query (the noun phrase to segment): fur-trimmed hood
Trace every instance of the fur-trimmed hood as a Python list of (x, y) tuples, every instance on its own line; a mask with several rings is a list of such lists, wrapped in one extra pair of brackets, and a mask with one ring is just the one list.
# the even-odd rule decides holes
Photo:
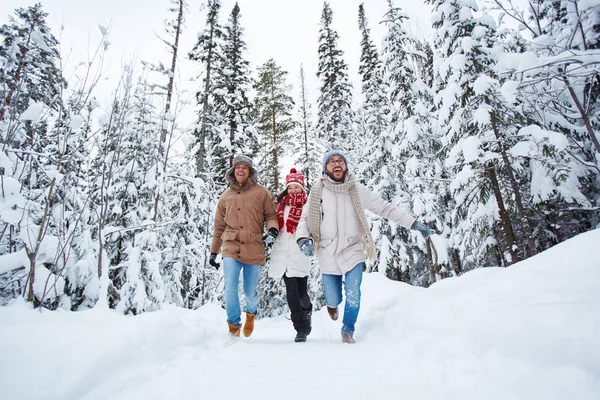
[(234, 175), (236, 166), (243, 165), (249, 168), (250, 172), (249, 180), (250, 178), (254, 183), (258, 183), (258, 175), (257, 171), (253, 166), (252, 159), (244, 155), (239, 155), (234, 157), (231, 168), (226, 172), (226, 180), (229, 185), (237, 184), (237, 182)]

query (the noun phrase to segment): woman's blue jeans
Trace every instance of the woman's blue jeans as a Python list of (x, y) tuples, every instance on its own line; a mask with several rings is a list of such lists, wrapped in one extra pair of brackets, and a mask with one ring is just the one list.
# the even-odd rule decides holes
[(342, 302), (342, 282), (344, 279), (344, 288), (346, 300), (344, 310), (343, 323), (341, 331), (343, 334), (348, 333), (353, 333), (355, 330), (355, 325), (359, 312), (361, 295), (360, 288), (363, 274), (364, 262), (361, 262), (343, 276), (341, 275), (322, 274), (322, 279), (324, 291), (325, 302), (328, 307), (335, 308)]
[(226, 256), (223, 260), (224, 284), (224, 293), (227, 318), (228, 323), (239, 326), (241, 323), (241, 310), (238, 290), (241, 271), (243, 274), (243, 287), (246, 303), (246, 313), (252, 314), (256, 314), (258, 303), (258, 287), (260, 276), (261, 266), (243, 263)]

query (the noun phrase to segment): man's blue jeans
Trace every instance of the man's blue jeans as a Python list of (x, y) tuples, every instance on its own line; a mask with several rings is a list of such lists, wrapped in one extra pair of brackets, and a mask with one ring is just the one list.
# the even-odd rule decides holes
[[(362, 279), (364, 263), (359, 263), (351, 270), (345, 274), (344, 283), (344, 287), (346, 299), (343, 318), (342, 333), (353, 333), (355, 329), (355, 324), (359, 313), (361, 296), (360, 289)], [(335, 308), (342, 302), (342, 275), (322, 274), (322, 279), (324, 291), (325, 302), (328, 307)]]
[(243, 286), (246, 302), (246, 313), (256, 314), (258, 303), (258, 287), (260, 276), (261, 266), (243, 263), (226, 256), (223, 260), (224, 284), (224, 293), (227, 318), (228, 323), (239, 326), (241, 323), (241, 313), (240, 302), (238, 292), (240, 272), (243, 272)]

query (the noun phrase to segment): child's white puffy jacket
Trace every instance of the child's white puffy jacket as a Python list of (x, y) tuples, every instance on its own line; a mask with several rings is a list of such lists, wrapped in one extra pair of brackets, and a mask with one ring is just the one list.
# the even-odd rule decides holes
[[(285, 223), (273, 245), (268, 271), (268, 276), (275, 279), (281, 278), (285, 272), (288, 277), (305, 277), (310, 273), (311, 263), (311, 258), (304, 255), (300, 250), (296, 240), (296, 235), (287, 232)], [(284, 221), (286, 221), (289, 213), (290, 206), (286, 205), (284, 211)]]

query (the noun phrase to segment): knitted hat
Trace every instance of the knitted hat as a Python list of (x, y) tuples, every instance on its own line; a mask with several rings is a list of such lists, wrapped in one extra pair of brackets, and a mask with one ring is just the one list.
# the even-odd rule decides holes
[(338, 156), (342, 158), (347, 167), (347, 164), (348, 166), (345, 156), (341, 151), (337, 150), (331, 150), (325, 154), (323, 160), (323, 168), (322, 173), (325, 174), (326, 172), (326, 167), (328, 162), (330, 158), (334, 156)]
[(297, 184), (301, 186), (304, 191), (305, 186), (305, 182), (304, 175), (300, 172), (296, 172), (298, 171), (294, 168), (290, 168), (290, 172), (286, 177), (286, 189), (291, 184)]

